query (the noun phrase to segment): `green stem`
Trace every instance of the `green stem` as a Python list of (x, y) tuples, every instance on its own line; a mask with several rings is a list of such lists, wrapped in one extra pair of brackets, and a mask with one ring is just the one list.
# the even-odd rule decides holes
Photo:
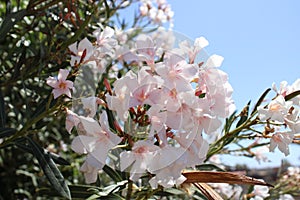
[(206, 161), (207, 160), (213, 155), (217, 153), (223, 149), (223, 147), (227, 144), (222, 144), (226, 138), (227, 138), (240, 132), (245, 129), (247, 129), (251, 126), (257, 123), (256, 119), (252, 120), (250, 120), (253, 115), (251, 117), (238, 127), (235, 129), (229, 132), (222, 137), (211, 145), (213, 148), (210, 149), (207, 155)]

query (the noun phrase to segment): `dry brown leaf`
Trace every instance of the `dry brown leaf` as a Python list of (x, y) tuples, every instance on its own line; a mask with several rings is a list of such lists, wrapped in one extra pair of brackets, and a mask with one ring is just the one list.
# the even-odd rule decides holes
[(233, 172), (222, 172), (202, 171), (194, 171), (192, 172), (185, 172), (181, 173), (188, 179), (184, 182), (187, 183), (220, 183), (239, 184), (260, 185), (270, 186), (273, 187), (273, 186), (263, 181), (250, 177), (246, 176), (241, 173)]
[(202, 193), (204, 195), (209, 199), (207, 200), (223, 200), (223, 198), (214, 190), (208, 185), (205, 183), (194, 183), (194, 186), (198, 188)]

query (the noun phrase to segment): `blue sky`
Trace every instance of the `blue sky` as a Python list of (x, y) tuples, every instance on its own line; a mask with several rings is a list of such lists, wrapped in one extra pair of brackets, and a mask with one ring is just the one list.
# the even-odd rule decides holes
[[(259, 97), (261, 93), (275, 82), (278, 86), (283, 79), (292, 84), (300, 75), (300, 1), (296, 0), (253, 0), (249, 1), (231, 0), (214, 0), (198, 1), (168, 0), (175, 14), (174, 19), (174, 30), (183, 34), (192, 39), (203, 36), (211, 43), (206, 49), (209, 54), (217, 54), (221, 55), (225, 58), (221, 69), (229, 74), (229, 80), (234, 89), (233, 97), (239, 111), (250, 99), (254, 103)], [(268, 153), (271, 163), (266, 164), (269, 166), (278, 166), (284, 157), (281, 152), (276, 151), (276, 153)], [(291, 148), (291, 155), (286, 158), (290, 161), (299, 166), (299, 145)], [(257, 162), (246, 158), (241, 160), (225, 157), (227, 164), (238, 161), (246, 163), (253, 167), (259, 167)]]
[(251, 98), (254, 102), (264, 90), (272, 85), (273, 82), (278, 83), (283, 80), (287, 80), (290, 84), (300, 77), (300, 1), (262, 0), (241, 1), (239, 0), (228, 0), (224, 1), (220, 0), (193, 1), (169, 0), (175, 14), (174, 19), (174, 30), (194, 39), (200, 36), (204, 36), (211, 44), (206, 48), (209, 54), (217, 54), (221, 55), (225, 58), (221, 69), (229, 74), (229, 78), (234, 90), (234, 99), (238, 108), (242, 108)]

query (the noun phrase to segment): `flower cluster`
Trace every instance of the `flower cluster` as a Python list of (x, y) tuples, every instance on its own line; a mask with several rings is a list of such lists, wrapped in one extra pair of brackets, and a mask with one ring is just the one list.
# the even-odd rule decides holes
[[(281, 83), (279, 90), (273, 83), (273, 89), (278, 95), (269, 103), (267, 107), (259, 106), (258, 111), (260, 120), (268, 122), (267, 129), (273, 131), (267, 131), (268, 133), (273, 132), (276, 132), (271, 135), (270, 147), (270, 151), (274, 151), (274, 149), (278, 146), (279, 150), (286, 155), (290, 154), (289, 153), (289, 144), (292, 143), (296, 135), (300, 133), (300, 119), (299, 115), (300, 109), (300, 100), (299, 96), (291, 97), (291, 99), (287, 98), (291, 94), (295, 92), (300, 90), (300, 78), (293, 83), (290, 87), (285, 81)], [(271, 124), (278, 125), (283, 125), (289, 128), (289, 130), (279, 131), (274, 131)]]
[[(93, 32), (96, 39), (95, 46), (85, 38), (77, 44), (73, 44), (68, 48), (72, 51), (71, 65), (88, 64), (103, 72), (107, 65), (102, 62), (110, 62), (121, 71), (125, 71), (124, 75), (114, 80), (113, 85), (105, 85), (108, 91), (102, 99), (95, 97), (82, 98), (83, 108), (90, 111), (84, 116), (68, 110), (66, 128), (70, 132), (75, 125), (80, 135), (72, 141), (72, 149), (79, 153), (87, 154), (87, 158), (81, 169), (85, 174), (86, 181), (90, 183), (96, 181), (98, 172), (105, 165), (109, 151), (114, 148), (127, 146), (120, 155), (120, 171), (130, 170), (130, 180), (136, 181), (147, 172), (153, 175), (149, 182), (154, 189), (159, 185), (170, 187), (183, 183), (186, 179), (181, 173), (183, 169), (202, 164), (205, 159), (209, 144), (203, 138), (203, 133), (210, 134), (218, 130), (222, 124), (221, 120), (229, 115), (235, 108), (231, 98), (232, 88), (228, 82), (227, 74), (218, 69), (224, 59), (220, 56), (213, 55), (201, 62), (197, 62), (197, 55), (204, 52), (203, 48), (209, 44), (203, 36), (195, 40), (194, 44), (184, 41), (180, 43), (178, 48), (170, 48), (170, 32), (158, 35), (149, 35), (141, 34), (132, 41), (127, 43), (120, 39), (112, 28), (107, 27), (103, 30)], [(95, 120), (94, 118), (100, 106), (105, 107), (116, 114), (114, 124), (119, 128), (114, 133), (108, 124), (109, 120), (105, 111), (100, 114), (100, 120)], [(168, 40), (161, 38), (168, 36)]]
[(141, 3), (139, 10), (141, 15), (149, 17), (152, 22), (155, 23), (160, 24), (164, 23), (168, 21), (172, 23), (172, 19), (174, 15), (174, 13), (171, 8), (170, 4), (168, 4), (166, 0), (155, 0), (157, 1), (151, 0), (142, 0)]

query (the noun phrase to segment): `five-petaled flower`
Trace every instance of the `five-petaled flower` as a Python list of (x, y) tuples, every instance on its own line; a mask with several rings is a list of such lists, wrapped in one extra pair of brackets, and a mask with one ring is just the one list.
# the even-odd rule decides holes
[(69, 71), (64, 69), (60, 69), (57, 77), (51, 77), (47, 78), (46, 83), (53, 88), (52, 92), (54, 96), (54, 100), (63, 94), (64, 94), (71, 98), (71, 91), (69, 90), (73, 89), (73, 82), (69, 80), (66, 80), (69, 73)]

